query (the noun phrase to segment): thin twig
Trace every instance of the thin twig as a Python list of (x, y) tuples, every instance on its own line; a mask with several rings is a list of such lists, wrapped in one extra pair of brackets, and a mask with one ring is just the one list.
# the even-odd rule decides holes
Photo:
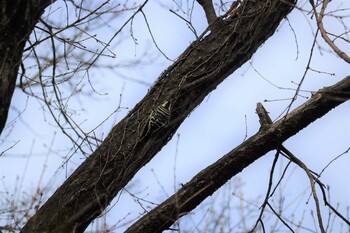
[(319, 14), (317, 12), (316, 7), (313, 1), (314, 0), (310, 0), (310, 3), (313, 9), (316, 19), (317, 25), (321, 33), (321, 35), (325, 41), (333, 50), (337, 55), (345, 61), (345, 62), (350, 63), (350, 57), (344, 52), (338, 48), (335, 44), (328, 36), (323, 24), (323, 19), (325, 15), (325, 11), (330, 0), (324, 0)]

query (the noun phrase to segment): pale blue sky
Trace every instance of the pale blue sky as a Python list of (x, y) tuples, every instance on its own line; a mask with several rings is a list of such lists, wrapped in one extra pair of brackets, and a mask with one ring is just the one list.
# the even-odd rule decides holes
[[(170, 196), (181, 183), (185, 183), (194, 175), (243, 141), (247, 130), (248, 137), (257, 132), (259, 125), (255, 111), (256, 103), (271, 100), (271, 102), (263, 103), (273, 119), (279, 116), (291, 100), (279, 100), (293, 97), (294, 91), (276, 88), (258, 75), (248, 62), (234, 73), (215, 90), (195, 109), (178, 130), (179, 137), (175, 136), (152, 161), (141, 170), (134, 178), (130, 189), (135, 192), (144, 190), (140, 195), (159, 204), (165, 197), (159, 182)], [(13, 192), (17, 177), (23, 180), (22, 192), (33, 193), (43, 170), (43, 165), (47, 160), (41, 186), (49, 186), (53, 191), (76, 166), (83, 161), (83, 156), (76, 154), (68, 163), (68, 167), (62, 166), (63, 162), (62, 157), (67, 156), (71, 143), (54, 125), (48, 113), (42, 114), (42, 107), (36, 99), (26, 96), (17, 88), (14, 97), (8, 122), (16, 121), (2, 133), (0, 140), (0, 152), (18, 142), (15, 146), (6, 152), (0, 159), (0, 174), (2, 186), (7, 188), (9, 196)], [(95, 127), (117, 108), (122, 93), (121, 105), (123, 108), (96, 131), (96, 135), (105, 137), (113, 124), (119, 120), (146, 94), (149, 87), (121, 78), (120, 74), (152, 84), (159, 75), (171, 62), (161, 56), (149, 61), (142, 55), (145, 50), (154, 55), (156, 50), (145, 25), (143, 17), (140, 13), (133, 22), (133, 32), (138, 41), (136, 47), (130, 35), (130, 27), (126, 27), (122, 34), (116, 39), (112, 47), (116, 55), (115, 59), (101, 59), (100, 63), (112, 65), (122, 64), (128, 59), (144, 59), (148, 63), (141, 66), (121, 67), (117, 69), (118, 73), (110, 70), (91, 70), (91, 79), (97, 91), (106, 95), (84, 96), (71, 100), (70, 106), (84, 110), (78, 112), (75, 118), (77, 122), (84, 122), (81, 126), (87, 131)], [(294, 89), (304, 73), (313, 39), (310, 27), (307, 22), (311, 18), (295, 9), (288, 18), (296, 34), (299, 53), (297, 61), (296, 43), (292, 31), (285, 20), (277, 31), (257, 52), (250, 61), (260, 74), (279, 87)], [(350, 105), (348, 101), (285, 142), (285, 146), (301, 159), (314, 171), (319, 172), (329, 161), (349, 148), (350, 130)], [(158, 45), (167, 56), (174, 60), (195, 38), (183, 21), (155, 1), (150, 1), (144, 10)], [(312, 64), (312, 68), (326, 72), (333, 72), (335, 77), (310, 71), (302, 87), (303, 90), (314, 91), (337, 82), (349, 74), (349, 66), (334, 55), (324, 51), (322, 55), (316, 48)], [(345, 206), (350, 204), (350, 191), (347, 185), (350, 177), (348, 169), (350, 163), (349, 154), (346, 154), (329, 167), (322, 177), (323, 182), (331, 186), (332, 204), (342, 203), (339, 210), (345, 212)], [(264, 195), (274, 152), (269, 154), (243, 171), (238, 177), (244, 182), (243, 190), (246, 199), (255, 199)], [(107, 215), (111, 224), (117, 222), (119, 218), (131, 212), (131, 216), (135, 216), (144, 211), (126, 194)], [(285, 187), (286, 203), (292, 202), (308, 185), (305, 174), (298, 169), (294, 169)], [(196, 3), (193, 15), (193, 23), (199, 33), (203, 31), (207, 24), (202, 10)], [(125, 21), (117, 20), (110, 23), (111, 28), (101, 28), (96, 36), (103, 41), (108, 41), (113, 32)], [(341, 25), (334, 21), (324, 24), (336, 31), (342, 30)], [(297, 107), (307, 99), (299, 98), (292, 106)], [(330, 50), (319, 37), (319, 44)], [(349, 8), (349, 2), (339, 1), (345, 9), (345, 3)], [(15, 109), (24, 111), (18, 119), (18, 113)], [(176, 6), (170, 2), (168, 4), (173, 10)], [(307, 201), (307, 194), (302, 200), (303, 204)], [(314, 208), (312, 199), (308, 208)], [(316, 22), (311, 22), (314, 31)], [(331, 2), (335, 8), (338, 2)], [(305, 96), (310, 97), (310, 93), (306, 91)], [(123, 38), (123, 43), (116, 43)], [(121, 18), (127, 19), (127, 14)], [(59, 5), (57, 2), (53, 9)]]

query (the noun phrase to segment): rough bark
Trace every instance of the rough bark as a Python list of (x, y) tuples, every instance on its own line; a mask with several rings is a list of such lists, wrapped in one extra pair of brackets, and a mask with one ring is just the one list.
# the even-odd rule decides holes
[(35, 25), (38, 21), (44, 10), (52, 1), (46, 0), (14, 0), (10, 1), (2, 0), (0, 2), (0, 83), (0, 135), (5, 126), (11, 101), (22, 56), (24, 46)]
[(205, 12), (208, 24), (209, 26), (217, 20), (217, 17), (214, 8), (212, 0), (197, 0), (197, 1), (203, 8)]
[(264, 127), (257, 133), (228, 153), (216, 162), (200, 172), (172, 196), (144, 216), (129, 228), (125, 233), (154, 233), (161, 232), (169, 228), (178, 219), (192, 210), (231, 178), (238, 173), (271, 150), (278, 149), (284, 141), (340, 104), (350, 99), (350, 76), (346, 76), (343, 80), (332, 86), (320, 90), (308, 101), (293, 111), (285, 117), (267, 127)]
[[(89, 156), (23, 227), (21, 233), (64, 232), (82, 232), (107, 206), (122, 188), (131, 180), (138, 170), (142, 167), (168, 142), (179, 126), (187, 116), (205, 97), (211, 91), (229, 75), (249, 59), (261, 44), (271, 36), (281, 21), (291, 11), (294, 0), (284, 1), (260, 0), (262, 1), (246, 1), (238, 8), (237, 12), (225, 20), (219, 19), (210, 26), (211, 31), (190, 45), (173, 65), (164, 71), (144, 99), (119, 123), (115, 126), (101, 145), (93, 154)], [(160, 130), (141, 135), (152, 111), (155, 107), (161, 105), (165, 101), (170, 101), (171, 114), (169, 123)]]

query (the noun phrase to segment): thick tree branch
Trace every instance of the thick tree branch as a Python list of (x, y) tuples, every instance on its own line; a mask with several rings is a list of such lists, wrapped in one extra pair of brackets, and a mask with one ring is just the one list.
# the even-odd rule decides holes
[(10, 105), (15, 85), (19, 67), (21, 60), (24, 47), (27, 40), (35, 25), (43, 13), (45, 8), (54, 1), (49, 0), (15, 0), (11, 1), (0, 1), (0, 81), (0, 135), (5, 126)]
[(197, 0), (197, 1), (203, 8), (205, 12), (208, 23), (208, 25), (210, 25), (214, 23), (217, 19), (217, 18), (213, 5), (212, 0)]
[(332, 109), (350, 99), (350, 76), (346, 76), (343, 80), (332, 86), (320, 90), (308, 101), (287, 115), (287, 116), (272, 124), (267, 128), (262, 129), (256, 134), (228, 153), (215, 163), (200, 172), (177, 192), (165, 201), (136, 222), (124, 233), (135, 233), (139, 232), (148, 233), (152, 233), (161, 232), (167, 229), (177, 220), (182, 216), (188, 213), (235, 175), (271, 150), (278, 149), (282, 142), (294, 135), (311, 123), (324, 115)]
[[(98, 149), (79, 166), (76, 170), (27, 223), (21, 231), (34, 233), (39, 232), (82, 232), (108, 205), (122, 188), (131, 180), (138, 170), (151, 160), (160, 149), (168, 142), (179, 126), (193, 109), (221, 82), (250, 58), (255, 52), (275, 31), (281, 21), (291, 10), (295, 0), (283, 1), (260, 0), (262, 1), (244, 1), (235, 14), (225, 20), (216, 20), (212, 27), (209, 35), (200, 38), (189, 46), (173, 65), (163, 72), (153, 87), (142, 101), (119, 123), (113, 129)], [(154, 110), (168, 100), (170, 103), (170, 118), (167, 124), (157, 131), (147, 130), (147, 135), (142, 135)]]

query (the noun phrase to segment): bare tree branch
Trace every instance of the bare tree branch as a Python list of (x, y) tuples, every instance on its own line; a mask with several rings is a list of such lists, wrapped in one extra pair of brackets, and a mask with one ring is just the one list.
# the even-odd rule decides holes
[[(282, 142), (294, 135), (308, 125), (324, 115), (332, 109), (350, 99), (350, 76), (346, 76), (343, 80), (332, 86), (320, 90), (308, 101), (290, 113), (285, 117), (274, 123), (264, 130), (260, 130), (259, 132), (225, 155), (219, 160), (196, 175), (177, 192), (165, 201), (136, 222), (124, 233), (129, 233), (144, 232), (142, 233), (161, 232), (169, 228), (178, 219), (192, 210), (206, 198), (211, 195), (226, 182), (269, 151), (279, 148)], [(337, 97), (344, 96), (341, 98)]]
[[(130, 181), (137, 171), (152, 159), (155, 155), (171, 138), (179, 126), (193, 109), (221, 82), (250, 58), (261, 45), (273, 34), (283, 18), (291, 11), (294, 0), (286, 2), (278, 1), (264, 0), (258, 2), (244, 1), (235, 14), (225, 20), (218, 20), (212, 25), (210, 34), (200, 38), (189, 46), (173, 65), (163, 72), (153, 87), (142, 101), (120, 122), (114, 128), (96, 151), (88, 157), (27, 223), (21, 232), (83, 232), (93, 219), (100, 215), (121, 189)], [(152, 130), (145, 135), (141, 135), (156, 109), (167, 101), (170, 101), (170, 118), (167, 124), (156, 131)]]
[(317, 193), (316, 192), (314, 180), (315, 179), (306, 165), (289, 151), (288, 149), (283, 146), (281, 146), (281, 151), (287, 156), (295, 163), (304, 170), (307, 175), (309, 180), (312, 193), (315, 202), (316, 208), (316, 213), (319, 225), (320, 231), (323, 233), (325, 233), (326, 232), (324, 228), (323, 223), (320, 207)]
[(210, 25), (214, 23), (217, 19), (217, 18), (213, 5), (212, 0), (197, 0), (197, 1), (203, 8), (205, 12), (208, 23), (208, 25)]
[(7, 118), (9, 108), (15, 86), (18, 71), (21, 61), (23, 50), (26, 42), (35, 25), (43, 13), (45, 8), (54, 1), (48, 0), (43, 0), (39, 1), (33, 0), (20, 0), (16, 1), (0, 1), (0, 54), (3, 56), (0, 56), (0, 135), (4, 128)]
[(345, 61), (345, 62), (350, 63), (350, 57), (343, 51), (338, 48), (335, 44), (328, 36), (323, 24), (323, 20), (327, 6), (330, 1), (331, 0), (323, 0), (322, 7), (319, 14), (317, 12), (315, 4), (313, 0), (310, 0), (310, 3), (313, 9), (316, 19), (317, 25), (320, 31), (322, 36), (325, 41), (333, 50), (337, 55)]
[[(257, 226), (259, 222), (262, 222), (262, 216), (267, 204), (282, 222), (290, 229), (291, 229), (289, 225), (283, 221), (279, 215), (273, 210), (268, 201), (270, 194), (272, 183), (272, 179), (275, 166), (277, 162), (278, 156), (280, 152), (281, 152), (305, 171), (308, 177), (310, 184), (316, 207), (316, 211), (320, 229), (321, 232), (324, 233), (325, 231), (323, 224), (321, 212), (317, 194), (315, 189), (315, 185), (314, 180), (316, 179), (311, 173), (307, 166), (292, 153), (286, 148), (281, 144), (277, 151), (272, 167), (270, 174), (269, 184), (268, 186), (268, 190), (265, 196), (265, 199), (263, 203), (259, 217), (252, 231), (253, 232)], [(258, 103), (257, 106), (256, 111), (259, 117), (259, 121), (261, 125), (261, 129), (265, 129), (271, 125), (272, 121), (268, 114), (268, 113), (261, 103)]]

